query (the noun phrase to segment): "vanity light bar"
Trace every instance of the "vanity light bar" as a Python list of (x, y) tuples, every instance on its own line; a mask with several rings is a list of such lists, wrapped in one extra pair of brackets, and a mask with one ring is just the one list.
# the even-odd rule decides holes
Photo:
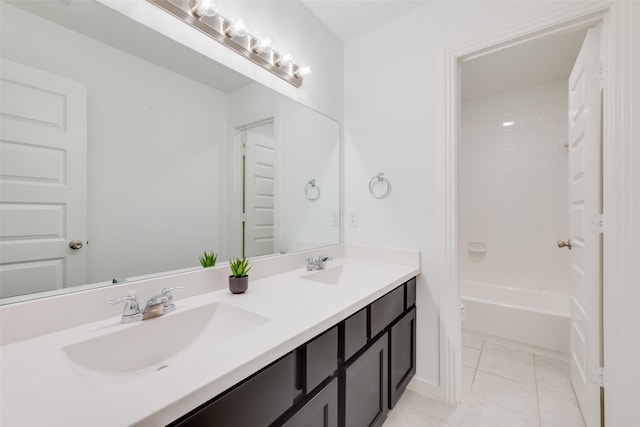
[[(220, 15), (211, 0), (146, 0), (207, 35), (222, 44), (286, 81), (296, 87), (300, 87), (304, 78), (310, 71), (309, 67), (302, 67), (296, 64), (289, 52), (278, 52), (271, 47), (271, 40), (267, 39), (260, 40), (247, 32), (244, 23), (240, 20), (234, 22)], [(212, 13), (203, 13), (210, 10)]]

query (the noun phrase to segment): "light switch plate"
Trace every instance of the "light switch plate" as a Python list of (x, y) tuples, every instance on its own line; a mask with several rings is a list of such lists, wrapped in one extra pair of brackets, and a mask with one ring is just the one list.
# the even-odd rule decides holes
[(340, 224), (340, 217), (339, 212), (332, 212), (331, 223), (332, 226), (339, 226)]
[(357, 211), (354, 211), (350, 213), (349, 219), (349, 223), (350, 227), (358, 227), (359, 222), (358, 213)]

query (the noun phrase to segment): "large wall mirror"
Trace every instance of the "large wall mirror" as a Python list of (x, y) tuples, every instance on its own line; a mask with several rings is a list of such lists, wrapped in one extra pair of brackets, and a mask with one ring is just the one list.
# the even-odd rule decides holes
[(340, 243), (340, 187), (339, 178), (340, 135), (338, 123), (236, 73), (92, 0), (1, 1), (1, 191), (0, 290), (3, 303), (78, 289), (170, 272), (199, 268), (198, 256), (205, 250), (218, 252), (218, 262), (242, 255), (253, 257), (310, 249)]

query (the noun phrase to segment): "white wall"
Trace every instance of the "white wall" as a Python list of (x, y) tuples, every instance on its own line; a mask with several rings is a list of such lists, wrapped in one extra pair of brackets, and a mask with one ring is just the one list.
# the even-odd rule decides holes
[[(629, 29), (632, 35), (629, 44), (633, 46), (630, 50), (632, 52), (629, 70), (629, 81), (631, 89), (628, 100), (635, 100), (636, 108), (631, 108), (629, 121), (630, 133), (625, 141), (634, 148), (629, 158), (628, 170), (632, 173), (628, 182), (632, 183), (630, 190), (631, 207), (630, 214), (629, 240), (630, 244), (629, 257), (625, 265), (630, 267), (629, 275), (626, 280), (630, 287), (629, 293), (620, 298), (614, 299), (613, 302), (627, 301), (627, 307), (622, 313), (622, 322), (630, 324), (625, 328), (626, 334), (623, 343), (629, 345), (629, 349), (620, 349), (627, 359), (621, 365), (616, 380), (626, 381), (627, 389), (622, 393), (616, 393), (618, 389), (612, 389), (611, 398), (620, 398), (622, 407), (628, 412), (618, 415), (626, 415), (628, 420), (640, 420), (640, 405), (634, 404), (633, 393), (640, 381), (640, 368), (637, 363), (640, 358), (640, 341), (637, 333), (640, 329), (640, 318), (637, 314), (637, 308), (640, 304), (640, 261), (640, 205), (640, 148), (637, 143), (640, 136), (640, 107), (636, 105), (640, 99), (640, 57), (637, 53), (640, 48), (640, 4), (636, 3), (629, 5)], [(610, 308), (615, 311), (615, 305)]]
[[(197, 256), (204, 250), (219, 250), (226, 238), (219, 207), (224, 199), (223, 186), (218, 186), (219, 176), (225, 176), (227, 129), (227, 96), (223, 93), (3, 3), (3, 56), (78, 82), (87, 88), (88, 132), (88, 228), (87, 233), (88, 279), (90, 283), (200, 265)], [(220, 259), (228, 258), (227, 253), (221, 253)]]
[[(462, 103), (462, 124), (459, 157), (458, 229), (459, 235), (459, 277), (461, 281), (470, 281), (568, 295), (570, 291), (570, 252), (566, 249), (560, 250), (556, 243), (558, 239), (567, 240), (569, 233), (568, 165), (567, 136), (567, 79), (529, 87), (467, 101)], [(470, 250), (469, 241), (486, 245), (485, 253)]]
[[(440, 343), (456, 339), (440, 327), (438, 303), (441, 289), (440, 274), (439, 232), (438, 213), (441, 196), (438, 192), (440, 159), (437, 142), (444, 127), (444, 111), (438, 111), (438, 99), (444, 88), (444, 53), (446, 49), (503, 31), (570, 6), (570, 2), (431, 2), (419, 9), (346, 43), (345, 48), (345, 209), (347, 217), (351, 211), (359, 211), (360, 223), (357, 228), (346, 227), (346, 243), (418, 249), (422, 252), (422, 274), (418, 282), (418, 365), (417, 376), (427, 388), (430, 383), (435, 395), (440, 391)], [(387, 199), (376, 200), (370, 196), (367, 186), (370, 178), (381, 170), (393, 185), (393, 192)]]

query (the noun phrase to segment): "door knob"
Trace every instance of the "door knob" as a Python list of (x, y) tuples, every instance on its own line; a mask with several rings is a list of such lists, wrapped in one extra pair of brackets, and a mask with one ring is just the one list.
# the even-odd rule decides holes
[(82, 248), (83, 246), (83, 242), (79, 240), (71, 240), (73, 241), (69, 242), (69, 247), (74, 250), (78, 250)]
[(559, 239), (557, 243), (559, 248), (562, 248), (567, 247), (570, 251), (572, 247), (571, 240), (572, 239), (568, 239), (566, 242)]

